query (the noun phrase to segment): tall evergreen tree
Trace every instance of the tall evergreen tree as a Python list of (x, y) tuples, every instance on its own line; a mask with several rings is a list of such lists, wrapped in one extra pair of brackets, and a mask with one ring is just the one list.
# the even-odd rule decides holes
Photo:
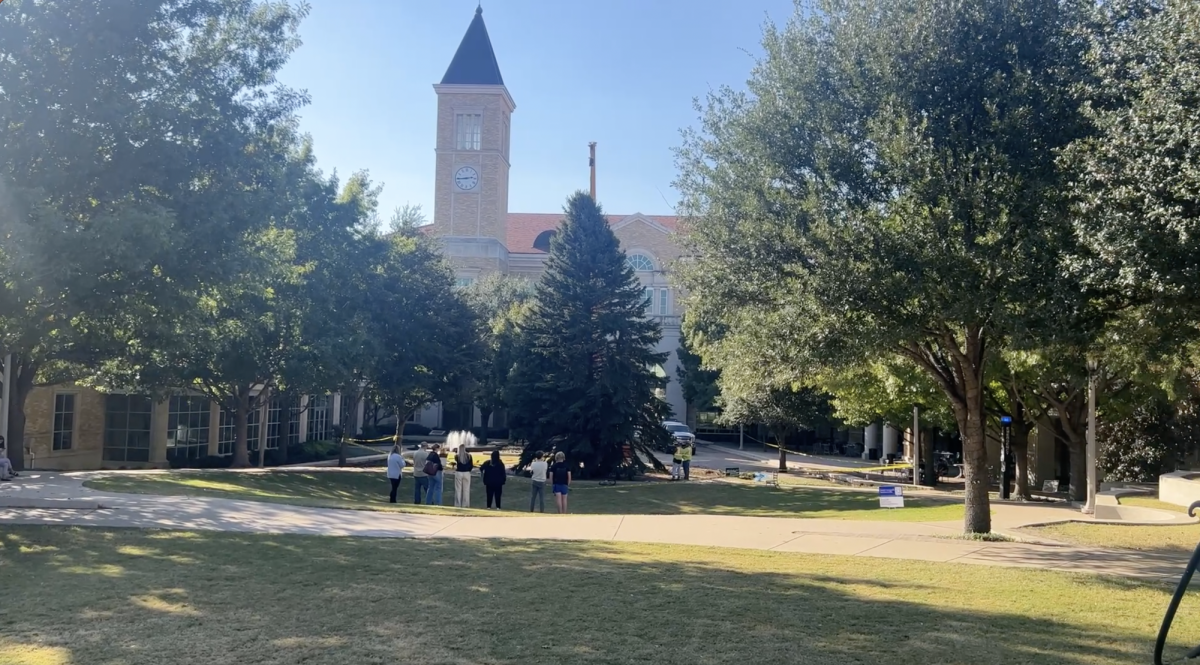
[(664, 363), (668, 355), (654, 350), (662, 335), (658, 324), (646, 316), (645, 294), (598, 205), (586, 193), (578, 192), (568, 200), (565, 218), (552, 244), (546, 271), (538, 285), (533, 310), (522, 324), (525, 351), (514, 370), (509, 399), (511, 426), (527, 440), (521, 462), (528, 463), (534, 453), (555, 448), (566, 453), (569, 463), (585, 476), (605, 476), (622, 463), (624, 445), (632, 445), (636, 465), (643, 465), (642, 457), (659, 467), (650, 447), (670, 437), (660, 423), (670, 415), (669, 405), (655, 394), (663, 385), (654, 367)]

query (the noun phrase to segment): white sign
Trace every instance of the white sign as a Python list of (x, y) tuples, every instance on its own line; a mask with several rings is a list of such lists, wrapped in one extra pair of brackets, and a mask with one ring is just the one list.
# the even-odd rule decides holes
[(879, 486), (879, 500), (881, 508), (904, 508), (903, 488), (900, 486)]

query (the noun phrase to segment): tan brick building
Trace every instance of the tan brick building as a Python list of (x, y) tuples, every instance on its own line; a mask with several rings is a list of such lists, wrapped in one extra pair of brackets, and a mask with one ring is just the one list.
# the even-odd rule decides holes
[[(556, 213), (513, 213), (508, 210), (510, 160), (511, 116), (517, 108), (504, 82), (479, 8), (441, 82), (434, 85), (438, 106), (436, 134), (436, 178), (433, 223), (427, 231), (438, 237), (456, 269), (459, 284), (464, 286), (490, 273), (499, 272), (537, 279), (543, 271), (551, 238), (563, 217)], [(678, 419), (683, 419), (688, 409), (676, 377), (681, 313), (675, 291), (667, 279), (671, 264), (681, 255), (675, 239), (676, 217), (634, 214), (608, 216), (609, 222), (646, 289), (648, 301), (647, 315), (659, 319), (664, 334), (657, 350), (671, 354), (663, 369), (669, 380), (666, 396)], [(440, 407), (434, 406), (417, 416), (426, 426), (439, 427), (446, 424)]]

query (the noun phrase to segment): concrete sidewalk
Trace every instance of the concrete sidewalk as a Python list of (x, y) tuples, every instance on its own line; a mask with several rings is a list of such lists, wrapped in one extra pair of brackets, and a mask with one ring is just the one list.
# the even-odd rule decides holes
[[(0, 524), (34, 524), (148, 528), (367, 537), (420, 538), (489, 538), (614, 541), (728, 547), (796, 553), (825, 554), (1043, 569), (1171, 580), (1181, 573), (1187, 557), (1111, 550), (1096, 550), (1046, 543), (989, 543), (954, 539), (961, 533), (961, 522), (884, 522), (703, 515), (591, 515), (508, 517), (469, 517), (309, 508), (279, 504), (200, 497), (114, 494), (84, 488), (80, 476), (35, 472), (0, 487)], [(1063, 519), (1056, 508), (998, 506), (996, 523), (1000, 528), (1012, 528), (1028, 520)]]

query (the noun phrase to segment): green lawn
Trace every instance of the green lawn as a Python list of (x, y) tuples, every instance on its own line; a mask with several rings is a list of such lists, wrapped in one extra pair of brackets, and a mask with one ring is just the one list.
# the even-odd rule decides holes
[[(667, 665), (732, 663), (831, 665), (888, 663), (892, 665), (1112, 665), (1150, 662), (1151, 643), (1170, 590), (1162, 585), (1033, 570), (704, 548), (604, 543), (368, 539), (10, 526), (0, 536), (0, 662), (10, 665), (370, 664), (395, 663), (529, 665), (662, 663)], [(1174, 632), (1173, 659), (1200, 637), (1200, 593), (1186, 598)]]
[[(746, 481), (621, 483), (608, 488), (595, 482), (579, 481), (572, 486), (570, 512), (588, 514), (715, 514), (784, 517), (914, 521), (945, 521), (962, 519), (963, 509), (961, 503), (908, 498), (904, 510), (880, 510), (876, 493), (800, 486), (772, 488)], [(87, 486), (105, 491), (173, 495), (200, 495), (341, 508), (462, 513), (462, 510), (385, 503), (389, 487), (381, 469), (365, 471), (279, 472), (251, 473), (224, 472), (117, 475), (86, 482)], [(504, 492), (508, 513), (472, 511), (482, 515), (515, 514), (528, 508), (529, 484), (525, 478), (510, 478)], [(480, 480), (473, 479), (472, 506), (477, 509), (485, 507), (485, 494)], [(412, 501), (412, 477), (405, 477), (401, 487), (402, 500)], [(453, 507), (454, 495), (453, 482), (445, 482), (443, 502)], [(553, 512), (553, 496), (547, 498), (548, 510)]]
[[(1200, 524), (1177, 526), (1144, 526), (1071, 522), (1027, 529), (1032, 534), (1079, 545), (1122, 548), (1153, 552), (1178, 553), (1191, 553), (1200, 541)], [(1182, 512), (1186, 512), (1186, 508), (1163, 502), (1149, 497), (1129, 496), (1118, 498), (1121, 504)]]

